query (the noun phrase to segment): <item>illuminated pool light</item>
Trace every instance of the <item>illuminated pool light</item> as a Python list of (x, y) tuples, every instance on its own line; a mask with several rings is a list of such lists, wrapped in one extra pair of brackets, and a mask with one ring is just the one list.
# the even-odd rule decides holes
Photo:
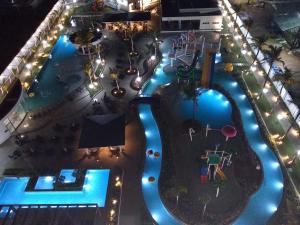
[(283, 183), (281, 182), (276, 182), (275, 185), (276, 188), (281, 189), (284, 187)]
[(260, 147), (260, 149), (265, 150), (266, 150), (268, 146), (265, 144), (261, 144)]
[(240, 95), (240, 99), (242, 99), (242, 100), (246, 99), (246, 95), (242, 94), (244, 95)]
[(139, 116), (141, 119), (145, 119), (145, 115), (142, 113), (140, 113)]
[(277, 211), (277, 209), (276, 205), (272, 204), (270, 204), (268, 208), (271, 213), (273, 213)]
[(150, 137), (151, 136), (151, 132), (149, 131), (145, 131), (145, 133), (146, 137)]
[(148, 179), (145, 177), (143, 177), (142, 180), (143, 185), (148, 184)]
[(271, 164), (272, 168), (276, 169), (281, 165), (277, 162), (271, 162)]
[(93, 177), (92, 175), (88, 174), (86, 176), (87, 179), (91, 180)]
[(157, 213), (153, 213), (152, 216), (155, 221), (158, 222), (159, 218), (158, 214)]
[(251, 110), (247, 110), (247, 114), (250, 115), (252, 115), (254, 113), (253, 110), (249, 109)]
[(91, 189), (91, 185), (88, 184), (83, 186), (86, 191), (90, 191)]
[(53, 177), (49, 176), (46, 176), (45, 179), (46, 182), (52, 182), (53, 181)]
[(237, 82), (232, 82), (231, 86), (232, 85), (234, 87), (236, 87), (238, 85)]
[(252, 130), (253, 129), (257, 130), (259, 127), (257, 124), (253, 124), (252, 126)]
[(224, 102), (223, 104), (226, 106), (229, 105), (229, 101), (227, 100), (225, 101)]

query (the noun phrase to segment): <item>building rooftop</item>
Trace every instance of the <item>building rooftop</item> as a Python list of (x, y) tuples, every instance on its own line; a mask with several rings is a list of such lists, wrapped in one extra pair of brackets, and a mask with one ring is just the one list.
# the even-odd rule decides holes
[(218, 8), (218, 2), (215, 0), (177, 0), (179, 8), (180, 9), (193, 9), (210, 8)]
[(161, 0), (162, 10), (162, 17), (182, 17), (195, 16), (214, 15), (218, 14), (217, 15), (221, 14), (220, 10), (206, 11), (203, 10), (206, 9), (218, 9), (218, 4), (216, 0), (200, 0), (202, 1), (196, 0)]

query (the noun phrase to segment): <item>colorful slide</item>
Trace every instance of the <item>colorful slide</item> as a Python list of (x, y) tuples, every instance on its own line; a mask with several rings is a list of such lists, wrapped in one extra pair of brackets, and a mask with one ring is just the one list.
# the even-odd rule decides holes
[(222, 181), (228, 180), (227, 179), (227, 178), (223, 171), (218, 167), (216, 171), (217, 173), (220, 177)]

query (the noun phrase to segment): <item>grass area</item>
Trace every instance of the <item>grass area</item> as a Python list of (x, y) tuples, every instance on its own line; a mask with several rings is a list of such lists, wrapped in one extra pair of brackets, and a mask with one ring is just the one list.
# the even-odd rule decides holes
[[(285, 132), (280, 123), (276, 115), (270, 113), (269, 117), (264, 115), (267, 112), (272, 112), (272, 106), (273, 102), (270, 103), (263, 94), (260, 99), (253, 98), (254, 102), (261, 114), (265, 118), (258, 118), (263, 119), (271, 135), (280, 134), (278, 135), (282, 136), (286, 133)], [(231, 36), (228, 36), (222, 40), (222, 45), (227, 49), (227, 54), (222, 54), (225, 63), (246, 63), (246, 61), (242, 54), (240, 54), (241, 50), (235, 42)], [(267, 130), (264, 129), (265, 135), (269, 140), (271, 144), (275, 144), (278, 149), (280, 154), (282, 157), (289, 156), (290, 160), (293, 157), (296, 151), (295, 147), (290, 139), (286, 138), (279, 145), (278, 141), (276, 145), (274, 138), (269, 137)], [(252, 94), (252, 96), (256, 96), (260, 94), (262, 90), (262, 85), (258, 83), (255, 77), (247, 67), (248, 75), (244, 75), (244, 79), (249, 89)], [(298, 160), (293, 166), (292, 170), (290, 173), (295, 184), (299, 191), (300, 188), (300, 161)], [(240, 75), (243, 68), (234, 68), (234, 73)], [(271, 90), (277, 97), (278, 94), (273, 86)], [(237, 80), (241, 83), (242, 81), (241, 77), (238, 76)], [(287, 106), (281, 105), (285, 112)], [(228, 27), (226, 28), (226, 22), (224, 28), (228, 29)], [(223, 33), (229, 33), (227, 31)]]
[(98, 11), (93, 11), (92, 8), (92, 4), (87, 4), (89, 5), (84, 5), (76, 7), (74, 10), (74, 11), (73, 15), (84, 14), (97, 14), (110, 13), (114, 11), (115, 11), (115, 10), (109, 7), (105, 6), (102, 10)]

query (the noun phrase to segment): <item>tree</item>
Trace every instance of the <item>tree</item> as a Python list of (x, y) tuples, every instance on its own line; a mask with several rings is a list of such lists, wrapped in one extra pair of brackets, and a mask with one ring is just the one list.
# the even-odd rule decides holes
[(273, 66), (274, 62), (276, 62), (277, 61), (282, 63), (284, 67), (285, 64), (283, 60), (281, 59), (280, 55), (282, 51), (282, 47), (278, 47), (270, 45), (269, 44), (269, 49), (265, 51), (268, 56), (269, 57), (265, 60), (269, 61), (270, 67), (265, 78), (264, 85), (263, 83), (263, 88), (265, 88), (265, 86), (269, 78), (269, 75)]
[(238, 13), (241, 11), (242, 7), (242, 5), (240, 4), (236, 4), (238, 5), (234, 5), (234, 10), (235, 12), (230, 15), (236, 14), (234, 25), (234, 28), (237, 24)]
[(197, 98), (198, 94), (197, 96), (196, 86), (196, 82), (193, 80), (191, 81), (189, 81), (188, 85), (184, 86), (183, 91), (185, 95), (188, 100), (192, 100), (193, 102), (193, 118), (191, 119), (195, 120), (195, 115), (196, 111), (195, 113), (197, 102)]
[(90, 80), (91, 85), (93, 81), (93, 71), (92, 64), (93, 63), (89, 62), (85, 64), (84, 69), (85, 74), (88, 75), (88, 76)]
[(257, 48), (257, 52), (251, 65), (250, 66), (250, 67), (254, 64), (257, 59), (260, 49), (264, 46), (268, 38), (266, 35), (262, 35), (264, 36), (260, 36), (253, 38), (253, 41), (255, 41), (251, 44), (249, 45)]
[(211, 196), (208, 194), (204, 194), (203, 196), (199, 196), (198, 200), (204, 205), (202, 212), (202, 216), (204, 216), (206, 211), (207, 205), (211, 200)]
[(273, 78), (271, 79), (274, 81), (280, 81), (282, 82), (282, 86), (279, 93), (281, 95), (283, 88), (287, 83), (288, 85), (296, 83), (297, 81), (294, 76), (293, 72), (289, 69), (286, 67), (284, 67), (284, 72), (282, 73), (275, 73)]
[(176, 198), (176, 209), (178, 204), (179, 198), (180, 196), (184, 194), (187, 194), (188, 192), (187, 188), (185, 187), (187, 186), (182, 185), (178, 184), (180, 185), (175, 185), (168, 189), (167, 188), (166, 195), (167, 197), (172, 198)]
[(296, 48), (300, 46), (300, 28), (297, 29), (299, 30), (292, 35), (293, 36), (293, 40), (291, 45), (291, 49)]
[(91, 59), (91, 55), (90, 50), (91, 42), (94, 36), (94, 34), (90, 31), (86, 29), (84, 29), (82, 30), (77, 32), (76, 35), (74, 42), (80, 46), (82, 50), (82, 51), (85, 55), (85, 48), (87, 48), (88, 49), (89, 59)]
[[(299, 110), (294, 118), (291, 123), (289, 127), (285, 133), (281, 138), (284, 139), (287, 135), (289, 132), (293, 127), (296, 123), (300, 115), (300, 110)], [(292, 100), (290, 100), (290, 102), (298, 106), (299, 108), (300, 102), (300, 97), (298, 96), (292, 96)]]
[(116, 69), (112, 70), (114, 69), (109, 68), (110, 72), (110, 76), (115, 82), (117, 86), (117, 89), (120, 90), (119, 83), (118, 84), (119, 73)]
[(253, 22), (253, 20), (252, 19), (248, 19), (244, 21), (244, 23), (241, 27), (245, 26), (244, 27), (246, 28), (247, 32), (245, 36), (245, 39), (247, 39), (247, 37), (251, 28), (252, 28)]

